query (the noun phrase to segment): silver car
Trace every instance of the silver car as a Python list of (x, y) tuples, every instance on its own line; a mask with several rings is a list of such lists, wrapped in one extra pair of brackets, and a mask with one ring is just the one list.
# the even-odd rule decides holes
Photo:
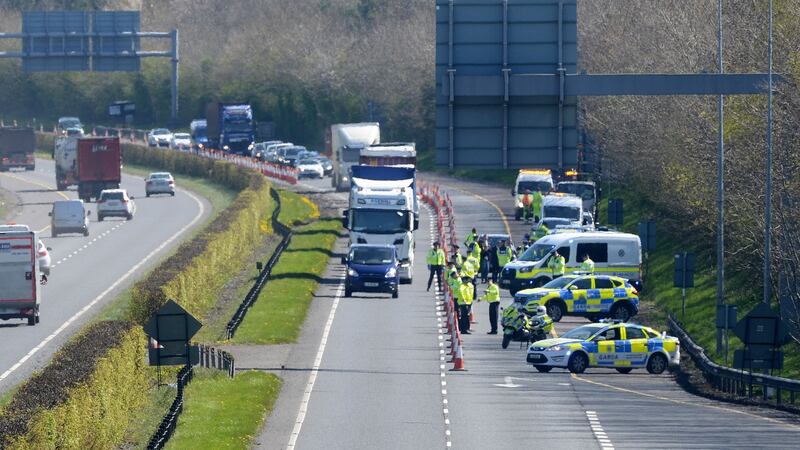
[(156, 172), (151, 174), (145, 179), (146, 185), (146, 196), (149, 197), (153, 194), (170, 194), (171, 196), (175, 196), (175, 180), (169, 172)]

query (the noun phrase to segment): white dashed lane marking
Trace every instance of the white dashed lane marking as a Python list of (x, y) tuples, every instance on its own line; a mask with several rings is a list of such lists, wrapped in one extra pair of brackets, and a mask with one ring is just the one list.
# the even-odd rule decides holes
[(603, 450), (614, 450), (614, 447), (604, 430), (595, 411), (586, 411), (586, 415), (590, 426), (598, 442)]
[(110, 230), (108, 230), (85, 244), (80, 248), (74, 251), (70, 254), (59, 260), (51, 265), (51, 267), (55, 267), (65, 262), (73, 256), (77, 256), (81, 251), (88, 249), (92, 245), (97, 242), (97, 240), (108, 234), (112, 231), (116, 230), (127, 223), (127, 222), (122, 222), (115, 226)]

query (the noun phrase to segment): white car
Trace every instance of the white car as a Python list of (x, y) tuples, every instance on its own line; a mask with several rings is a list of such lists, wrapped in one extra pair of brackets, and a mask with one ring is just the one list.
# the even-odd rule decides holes
[(134, 210), (133, 201), (134, 197), (128, 195), (126, 189), (110, 189), (101, 191), (97, 204), (97, 211), (98, 221), (103, 221), (105, 217), (113, 216), (126, 218), (127, 221), (133, 219)]
[(174, 133), (170, 142), (170, 148), (180, 150), (189, 150), (192, 144), (191, 135), (188, 133)]
[(172, 134), (169, 129), (162, 128), (154, 129), (149, 132), (147, 136), (148, 145), (151, 147), (161, 146), (165, 147), (169, 146), (172, 139)]
[(324, 174), (324, 170), (320, 162), (314, 159), (302, 159), (297, 163), (296, 167), (298, 170), (298, 177), (300, 178), (304, 177), (315, 178), (323, 178)]
[(154, 194), (169, 194), (173, 196), (175, 195), (175, 180), (169, 172), (156, 172), (151, 174), (145, 179), (146, 185), (146, 196), (149, 197)]
[[(38, 240), (37, 247), (38, 260), (39, 260), (40, 271), (45, 275), (50, 275), (51, 266), (52, 260), (49, 251), (53, 250), (47, 246), (40, 240)], [(21, 224), (7, 224), (3, 225), (0, 225), (0, 233), (4, 232), (25, 231), (30, 231), (29, 226)]]

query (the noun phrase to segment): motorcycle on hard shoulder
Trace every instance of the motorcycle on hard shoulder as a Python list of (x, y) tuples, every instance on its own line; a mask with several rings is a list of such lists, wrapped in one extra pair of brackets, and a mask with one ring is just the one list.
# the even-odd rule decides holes
[(511, 341), (524, 343), (528, 344), (536, 341), (545, 339), (552, 328), (552, 322), (546, 315), (543, 317), (538, 315), (531, 317), (526, 314), (524, 309), (512, 306), (504, 309), (501, 324), (503, 327), (503, 333), (502, 348), (506, 349)]

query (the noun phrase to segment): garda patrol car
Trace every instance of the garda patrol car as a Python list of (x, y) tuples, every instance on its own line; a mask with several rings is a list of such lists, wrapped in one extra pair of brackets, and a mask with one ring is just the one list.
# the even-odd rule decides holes
[(569, 331), (559, 338), (537, 341), (530, 345), (527, 354), (527, 362), (534, 365), (539, 372), (548, 372), (554, 367), (565, 368), (574, 373), (582, 373), (589, 367), (602, 367), (613, 368), (622, 373), (628, 373), (637, 368), (646, 368), (651, 374), (661, 374), (672, 364), (678, 364), (680, 360), (680, 345), (678, 339), (640, 325), (615, 322), (611, 324), (606, 323), (588, 324)]
[(523, 289), (540, 287), (552, 280), (552, 271), (547, 265), (555, 250), (566, 259), (566, 273), (578, 271), (584, 256), (588, 254), (595, 264), (595, 274), (616, 276), (631, 280), (641, 280), (641, 269), (642, 259), (640, 238), (636, 235), (611, 231), (594, 231), (590, 232), (558, 233), (545, 236), (538, 240), (516, 260), (506, 265), (501, 273), (500, 287), (509, 290), (512, 295)]
[(550, 317), (557, 322), (566, 315), (584, 316), (596, 321), (603, 317), (608, 317), (625, 322), (638, 313), (639, 298), (637, 290), (626, 280), (620, 277), (600, 275), (567, 275), (556, 279), (539, 288), (529, 289), (518, 292), (515, 297), (519, 302), (524, 303), (527, 311), (534, 311), (538, 305), (545, 306)]

